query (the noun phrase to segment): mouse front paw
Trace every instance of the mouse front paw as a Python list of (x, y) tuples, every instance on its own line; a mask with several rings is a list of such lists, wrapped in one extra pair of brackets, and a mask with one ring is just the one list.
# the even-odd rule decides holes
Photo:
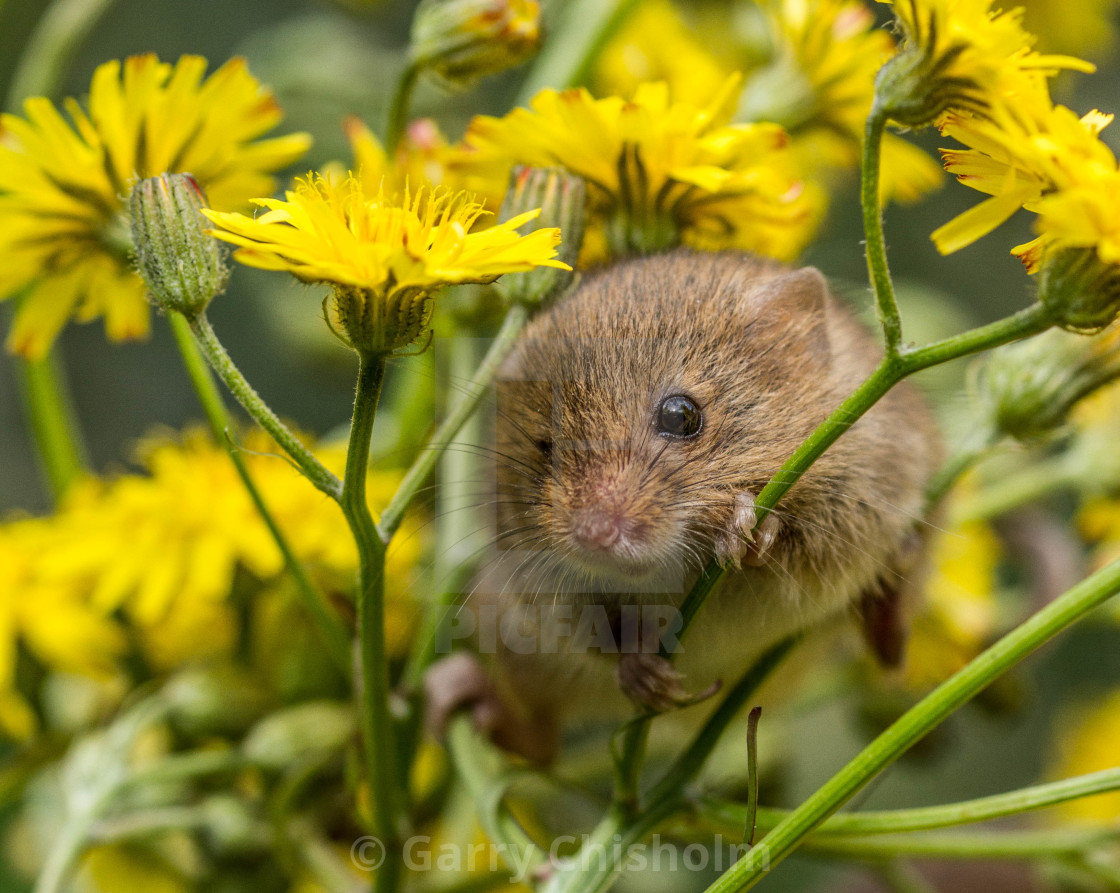
[(725, 530), (717, 537), (715, 545), (716, 559), (723, 565), (731, 565), (738, 569), (745, 563), (750, 566), (762, 566), (779, 535), (781, 524), (777, 515), (773, 512), (768, 513), (756, 530), (757, 514), (755, 507), (755, 495), (749, 491), (743, 491), (736, 494), (732, 516)]
[(691, 705), (707, 698), (716, 693), (722, 684), (718, 681), (698, 694), (690, 694), (684, 688), (682, 675), (669, 660), (656, 653), (624, 653), (620, 658), (616, 668), (616, 681), (621, 691), (634, 702), (654, 712), (658, 713)]

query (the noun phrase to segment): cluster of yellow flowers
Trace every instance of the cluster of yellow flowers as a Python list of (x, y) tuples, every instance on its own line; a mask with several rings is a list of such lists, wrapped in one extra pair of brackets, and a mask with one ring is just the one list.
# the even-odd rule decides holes
[(0, 115), (0, 253), (6, 259), (0, 271), (0, 299), (21, 296), (18, 314), (7, 341), (9, 349), (33, 358), (43, 355), (71, 316), (83, 322), (103, 316), (110, 339), (138, 338), (148, 332), (149, 318), (143, 282), (131, 267), (125, 198), (137, 179), (166, 172), (191, 172), (207, 191), (212, 207), (223, 209), (241, 206), (254, 196), (272, 193), (277, 183), (270, 173), (298, 160), (311, 144), (305, 133), (258, 141), (283, 118), (273, 95), (251, 76), (242, 60), (231, 60), (204, 79), (206, 59), (185, 55), (173, 67), (150, 54), (99, 65), (92, 80), (87, 111), (73, 99), (66, 102), (70, 125), (48, 99), (37, 97), (25, 101), (26, 120), (15, 115)]
[(990, 0), (940, 0), (924, 3), (905, 0), (894, 6), (904, 36), (904, 50), (925, 60), (930, 87), (926, 100), (940, 106), (935, 114), (940, 131), (968, 148), (942, 150), (945, 167), (965, 185), (992, 196), (933, 232), (933, 240), (943, 253), (953, 252), (988, 234), (1022, 207), (1036, 214), (1037, 239), (1012, 249), (1032, 273), (1040, 270), (1045, 256), (1064, 248), (1092, 248), (1105, 265), (1120, 262), (1120, 230), (1112, 212), (1120, 192), (1120, 176), (1115, 155), (1098, 137), (1113, 117), (1094, 110), (1081, 117), (1051, 100), (1048, 80), (1057, 70), (1093, 71), (1092, 64), (1072, 57), (1039, 54), (1032, 49), (1034, 38), (1021, 27), (1022, 10), (992, 11)]
[[(51, 518), (14, 520), (0, 526), (0, 732), (23, 737), (33, 730), (34, 716), (15, 685), (18, 641), (46, 667), (104, 678), (116, 672), (117, 661), (133, 642), (153, 669), (163, 670), (230, 651), (237, 634), (236, 612), (230, 600), (240, 573), (248, 574), (250, 593), (278, 579), (285, 568), (283, 558), (224, 450), (199, 430), (174, 438), (158, 437), (143, 444), (140, 461), (147, 473), (84, 481), (74, 488), (59, 511)], [(252, 435), (246, 441), (246, 462), (265, 502), (299, 558), (328, 591), (348, 593), (358, 564), (355, 547), (340, 509), (298, 474), (264, 435)], [(393, 541), (387, 573), (389, 650), (398, 655), (407, 643), (412, 622), (415, 573), (423, 544), (413, 524)], [(399, 479), (396, 472), (373, 472), (368, 479), (368, 498), (375, 504), (386, 504)], [(344, 451), (332, 447), (319, 452), (323, 463), (337, 469), (344, 463)]]

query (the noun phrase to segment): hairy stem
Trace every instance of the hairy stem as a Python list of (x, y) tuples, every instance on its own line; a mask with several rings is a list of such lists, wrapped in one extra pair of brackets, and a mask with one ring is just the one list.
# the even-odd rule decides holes
[(342, 497), (342, 484), (334, 474), (328, 470), (277, 416), (248, 382), (234, 363), (214, 332), (204, 312), (189, 321), (191, 330), (210, 366), (250, 416), (270, 434), (317, 489), (338, 502)]
[(373, 830), (386, 849), (386, 860), (375, 876), (378, 891), (394, 891), (398, 886), (401, 863), (400, 853), (404, 838), (403, 797), (397, 773), (396, 734), (389, 707), (390, 685), (384, 626), (384, 580), (385, 546), (377, 532), (366, 498), (366, 483), (371, 437), (385, 369), (385, 356), (362, 354), (360, 360), (345, 472), (340, 503), (358, 547), (359, 559), (359, 584), (357, 602), (359, 648), (358, 685), (359, 711), (364, 760), (373, 800)]
[(249, 471), (240, 449), (233, 441), (233, 425), (216, 385), (193, 337), (189, 322), (179, 313), (170, 313), (169, 320), (184, 365), (217, 442), (225, 444), (233, 464), (255, 507), (280, 551), (296, 585), (296, 590), (329, 655), (345, 676), (349, 675), (352, 662), (350, 636), (325, 596), (315, 585), (267, 506)]
[(884, 335), (885, 351), (888, 357), (898, 354), (902, 343), (901, 319), (889, 271), (884, 237), (879, 187), (881, 146), (888, 115), (875, 103), (867, 120), (861, 163), (861, 200), (868, 272), (875, 298), (878, 318)]

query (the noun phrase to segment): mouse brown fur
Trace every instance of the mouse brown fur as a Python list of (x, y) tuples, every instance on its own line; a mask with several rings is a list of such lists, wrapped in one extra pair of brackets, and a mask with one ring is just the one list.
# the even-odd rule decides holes
[[(890, 600), (914, 582), (923, 549), (923, 491), (940, 455), (931, 413), (908, 385), (896, 388), (847, 431), (791, 490), (752, 538), (752, 500), (811, 431), (873, 370), (882, 353), (869, 333), (832, 297), (821, 274), (737, 253), (704, 253), (682, 250), (620, 262), (586, 277), (572, 295), (530, 323), (501, 371), (497, 403), (497, 550), (467, 606), (491, 604), (527, 636), (541, 635), (542, 614), (526, 608), (571, 608), (559, 629), (559, 646), (515, 649), (497, 635), (494, 681), (500, 695), (522, 719), (553, 727), (571, 715), (627, 713), (625, 693), (656, 707), (643, 693), (646, 680), (671, 701), (680, 694), (674, 679), (645, 679), (658, 671), (656, 657), (626, 658), (571, 647), (580, 610), (599, 606), (616, 618), (623, 605), (680, 604), (702, 567), (715, 556), (732, 565), (690, 631), (676, 665), (695, 689), (735, 677), (778, 639), (867, 603), (879, 626)], [(701, 412), (701, 430), (687, 437), (664, 433), (661, 402), (682, 394)], [(630, 650), (652, 650), (631, 635)]]

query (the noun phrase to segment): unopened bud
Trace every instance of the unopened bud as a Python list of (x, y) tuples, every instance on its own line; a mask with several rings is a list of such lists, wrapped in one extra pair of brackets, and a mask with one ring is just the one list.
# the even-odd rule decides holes
[(422, 0), (415, 13), (411, 33), (410, 60), (415, 67), (430, 70), (453, 85), (465, 86), (480, 78), (522, 64), (537, 50), (540, 42), (540, 8), (537, 0)]
[(992, 352), (980, 373), (978, 395), (984, 411), (997, 431), (1020, 440), (1038, 439), (1063, 427), (1073, 407), (1087, 395), (1120, 376), (1120, 329), (1089, 338), (1057, 330), (1051, 330), (1027, 340), (1002, 347)]
[[(540, 207), (540, 215), (529, 224), (534, 229), (559, 227), (562, 240), (557, 252), (557, 259), (574, 268), (581, 248), (584, 224), (585, 186), (583, 179), (560, 168), (539, 168), (518, 165), (512, 170), (509, 188), (499, 216), (502, 222)], [(506, 274), (496, 285), (509, 302), (537, 306), (558, 296), (572, 283), (575, 273), (571, 270), (542, 266), (527, 272)]]
[(147, 285), (152, 300), (165, 310), (179, 312), (189, 317), (197, 316), (226, 285), (228, 272), (221, 243), (205, 231), (209, 225), (200, 212), (206, 205), (205, 193), (190, 174), (164, 174), (142, 180), (134, 187), (130, 201), (131, 230), (138, 271)]
[(1039, 278), (1039, 299), (1050, 312), (1056, 324), (1069, 331), (1084, 334), (1090, 334), (1102, 331), (1120, 315), (1120, 267), (1102, 262), (1093, 248), (1068, 248), (1048, 253), (1043, 260)]

